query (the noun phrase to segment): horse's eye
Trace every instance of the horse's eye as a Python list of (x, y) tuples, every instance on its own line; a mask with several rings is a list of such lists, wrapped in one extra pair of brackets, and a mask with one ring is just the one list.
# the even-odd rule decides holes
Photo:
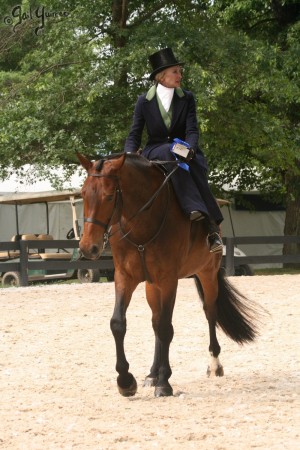
[(108, 201), (112, 201), (114, 196), (113, 194), (109, 194), (107, 195), (106, 196), (106, 200)]

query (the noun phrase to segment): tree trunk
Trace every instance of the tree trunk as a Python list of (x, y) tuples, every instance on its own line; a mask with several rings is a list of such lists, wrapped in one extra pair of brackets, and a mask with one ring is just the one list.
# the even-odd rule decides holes
[(128, 0), (113, 0), (112, 7), (112, 23), (115, 31), (113, 32), (114, 38), (114, 44), (116, 48), (121, 48), (125, 46), (127, 40), (124, 34), (124, 30), (126, 29), (126, 24), (128, 16)]
[[(300, 176), (291, 174), (286, 176), (287, 196), (286, 218), (285, 220), (284, 235), (300, 236)], [(285, 244), (283, 247), (283, 254), (291, 254), (293, 255), (300, 254), (300, 244), (293, 243), (295, 244)], [(294, 268), (300, 268), (300, 264), (286, 263), (283, 267)]]
[[(128, 14), (128, 0), (113, 0), (112, 5), (112, 29), (113, 43), (115, 48), (117, 49), (125, 47), (127, 40), (126, 30)], [(120, 65), (119, 72), (116, 77), (115, 83), (119, 87), (127, 87), (127, 66), (121, 63)]]

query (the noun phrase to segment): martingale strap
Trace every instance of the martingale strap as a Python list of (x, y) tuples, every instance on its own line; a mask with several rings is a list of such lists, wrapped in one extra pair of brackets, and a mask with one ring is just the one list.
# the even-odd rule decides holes
[[(148, 241), (143, 244), (138, 244), (131, 240), (128, 235), (131, 231), (130, 229), (126, 234), (122, 227), (121, 222), (119, 223), (120, 227), (120, 231), (125, 239), (137, 249), (141, 258), (141, 262), (145, 276), (145, 280), (150, 284), (152, 284), (152, 280), (147, 269), (145, 258), (145, 247), (155, 240), (158, 236), (164, 226), (167, 216), (170, 199), (170, 188), (169, 184), (165, 184), (167, 179), (166, 177), (165, 181), (147, 203), (144, 207), (139, 210), (138, 213), (142, 212), (145, 208), (147, 206), (157, 197), (163, 186), (167, 185), (167, 192), (168, 194), (165, 207), (163, 208), (164, 214), (160, 225), (158, 229), (152, 237)], [(179, 167), (177, 165), (176, 169)]]

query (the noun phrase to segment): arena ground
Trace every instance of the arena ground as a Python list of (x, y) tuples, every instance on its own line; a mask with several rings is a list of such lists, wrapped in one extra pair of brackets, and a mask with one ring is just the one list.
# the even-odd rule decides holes
[(234, 286), (269, 312), (260, 336), (255, 343), (241, 347), (230, 340), (219, 330), (218, 335), (222, 349), (221, 358), (225, 372), (224, 378), (206, 378), (208, 359), (208, 328), (192, 279), (180, 280), (173, 322), (175, 331), (170, 357), (173, 373), (170, 380), (174, 390), (174, 397), (154, 399), (153, 388), (142, 388), (143, 380), (148, 373), (152, 361), (154, 345), (150, 311), (145, 299), (144, 286), (140, 285), (134, 294), (128, 313), (128, 328), (125, 344), (130, 367), (138, 382), (138, 392), (134, 398), (122, 398), (117, 391), (116, 382), (114, 342), (109, 326), (114, 300), (114, 283), (56, 285), (37, 287), (0, 289), (1, 340), (0, 345), (0, 384), (1, 394), (0, 425), (0, 448), (7, 450), (57, 450), (64, 449), (97, 450), (162, 449), (166, 450), (189, 449), (245, 450), (252, 449), (278, 450), (299, 448), (300, 421), (299, 394), (300, 381), (299, 358), (300, 326), (300, 275), (236, 277), (230, 279)]

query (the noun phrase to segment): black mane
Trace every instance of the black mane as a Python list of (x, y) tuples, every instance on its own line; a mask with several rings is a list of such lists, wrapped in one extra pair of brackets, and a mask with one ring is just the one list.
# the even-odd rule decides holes
[[(142, 156), (136, 153), (126, 153), (126, 158), (135, 163), (145, 166), (145, 165), (149, 167), (151, 164), (149, 160)], [(103, 165), (105, 161), (115, 159), (123, 155), (124, 155), (124, 151), (123, 153), (114, 153), (106, 156), (102, 158), (98, 161), (95, 168), (99, 173), (102, 169)]]

